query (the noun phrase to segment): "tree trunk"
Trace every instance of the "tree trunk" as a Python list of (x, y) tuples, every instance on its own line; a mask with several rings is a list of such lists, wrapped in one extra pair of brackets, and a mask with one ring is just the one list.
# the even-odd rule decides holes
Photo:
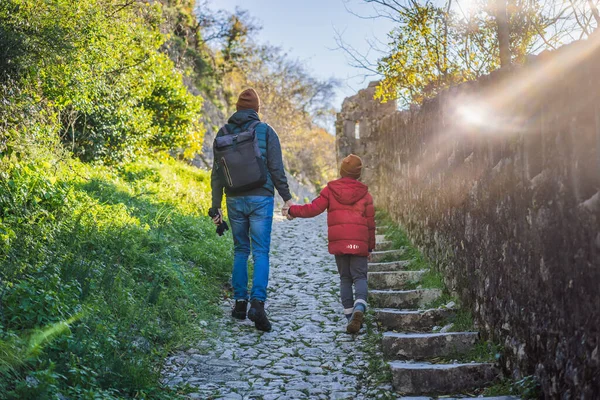
[(600, 13), (597, 7), (592, 0), (588, 0), (588, 3), (592, 12), (592, 14), (596, 21), (597, 25), (594, 31), (595, 32), (596, 32), (600, 31)]
[(499, 43), (501, 67), (504, 68), (511, 65), (510, 36), (509, 21), (507, 11), (507, 0), (495, 0), (495, 15), (497, 24), (498, 38)]

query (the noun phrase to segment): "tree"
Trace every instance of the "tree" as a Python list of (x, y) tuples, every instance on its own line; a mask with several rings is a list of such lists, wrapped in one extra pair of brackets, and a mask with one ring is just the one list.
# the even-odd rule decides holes
[(402, 105), (407, 106), (412, 103), (421, 103), (425, 98), (433, 96), (445, 87), (478, 77), (498, 67), (498, 61), (494, 54), (495, 26), (490, 18), (484, 19), (478, 14), (462, 16), (452, 8), (454, 2), (448, 1), (442, 6), (436, 5), (431, 1), (384, 1), (375, 2), (381, 6), (386, 7), (388, 11), (379, 10), (378, 16), (393, 19), (398, 26), (389, 34), (388, 54), (379, 60), (375, 68), (383, 77), (376, 91), (376, 97), (385, 102), (391, 99), (399, 99)]
[[(210, 64), (212, 85), (207, 91), (220, 91), (225, 75), (236, 69), (244, 60), (249, 49), (248, 44), (252, 36), (262, 28), (254, 20), (247, 10), (236, 8), (235, 12), (231, 13), (221, 10), (213, 11), (205, 0), (196, 4), (195, 13), (198, 23), (198, 50)], [(200, 74), (199, 79), (206, 81), (206, 74)], [(199, 86), (206, 86), (201, 83)]]
[(510, 35), (509, 18), (507, 12), (507, 0), (495, 0), (495, 17), (497, 26), (500, 57), (500, 63), (503, 68), (511, 65), (512, 60), (510, 45)]
[[(159, 30), (162, 13), (161, 6), (132, 1), (102, 0), (82, 0), (74, 3), (67, 0), (51, 0), (40, 3), (30, 0), (11, 0), (0, 5), (2, 39), (7, 38), (7, 58), (0, 71), (0, 75), (16, 80), (24, 99), (23, 110), (41, 109), (48, 123), (47, 131), (57, 135), (65, 147), (82, 160), (118, 161), (148, 150), (192, 149), (200, 147), (203, 129), (196, 121), (202, 102), (201, 98), (190, 94), (183, 84), (182, 77), (167, 56), (159, 50), (165, 39)], [(14, 129), (15, 135), (24, 135), (29, 129)]]
[[(597, 28), (600, 17), (597, 6), (600, 0), (571, 0), (560, 2), (549, 0), (470, 0), (471, 7), (467, 8), (464, 0), (447, 0), (443, 2), (428, 0), (362, 0), (374, 6), (374, 14), (362, 18), (386, 18), (395, 22), (396, 26), (390, 34), (388, 46), (381, 58), (374, 63), (338, 38), (339, 46), (350, 56), (351, 64), (362, 69), (368, 74), (376, 73), (383, 77), (375, 96), (383, 101), (398, 99), (403, 106), (413, 103), (419, 103), (424, 99), (434, 95), (444, 88), (463, 81), (475, 79), (501, 66), (525, 62), (527, 55), (554, 48), (570, 41), (587, 37)], [(349, 9), (350, 0), (345, 0)]]

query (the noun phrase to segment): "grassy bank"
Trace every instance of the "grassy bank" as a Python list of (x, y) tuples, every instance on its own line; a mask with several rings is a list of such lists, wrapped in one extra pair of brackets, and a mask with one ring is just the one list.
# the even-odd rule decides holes
[(211, 221), (205, 215), (210, 203), (209, 177), (206, 173), (172, 160), (155, 161), (147, 160), (112, 168), (85, 164), (75, 161), (56, 161), (51, 157), (32, 157), (38, 161), (27, 163), (8, 163), (0, 168), (0, 342), (0, 398), (27, 399), (56, 398), (59, 394), (71, 398), (174, 397), (159, 384), (160, 361), (175, 347), (202, 340), (207, 333), (198, 322), (211, 319), (219, 312), (217, 304), (228, 276), (231, 255), (229, 239), (216, 237)]

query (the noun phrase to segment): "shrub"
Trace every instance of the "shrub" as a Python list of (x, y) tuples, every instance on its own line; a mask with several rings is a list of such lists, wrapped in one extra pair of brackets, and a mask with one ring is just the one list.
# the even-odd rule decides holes
[[(7, 0), (0, 3), (0, 44), (4, 57), (0, 65), (0, 85), (12, 81), (20, 92), (21, 104), (10, 112), (0, 105), (0, 116), (30, 112), (47, 115), (45, 122), (54, 127), (47, 134), (57, 135), (67, 148), (83, 161), (100, 160), (106, 162), (130, 160), (140, 153), (181, 148), (190, 156), (201, 147), (204, 130), (199, 123), (202, 98), (190, 94), (184, 85), (181, 73), (176, 70), (172, 61), (160, 49), (165, 39), (159, 28), (162, 16), (161, 5), (142, 2), (123, 3), (112, 0), (52, 0), (41, 2), (33, 0)], [(18, 129), (19, 135), (24, 135), (24, 129)]]
[(76, 162), (55, 165), (56, 173), (43, 163), (15, 164), (5, 172), (0, 184), (0, 261), (3, 266), (0, 277), (0, 398), (54, 398), (58, 393), (76, 398), (141, 396), (152, 397), (168, 396), (158, 383), (160, 362), (169, 350), (193, 340), (201, 340), (207, 335), (198, 322), (210, 318), (219, 311), (217, 304), (230, 267), (231, 258), (228, 239), (216, 237), (211, 220), (205, 216), (209, 203), (208, 178), (206, 173), (175, 161), (144, 161), (113, 168), (87, 165)]

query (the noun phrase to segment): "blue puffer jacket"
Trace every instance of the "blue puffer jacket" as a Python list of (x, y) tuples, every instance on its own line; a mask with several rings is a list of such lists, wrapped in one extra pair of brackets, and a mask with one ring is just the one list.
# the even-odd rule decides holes
[[(225, 185), (221, 181), (215, 165), (214, 164), (211, 177), (212, 197), (212, 208), (220, 208), (224, 189), (227, 195), (232, 197), (237, 196), (274, 196), (275, 187), (284, 201), (292, 199), (287, 181), (283, 164), (281, 148), (278, 136), (272, 127), (265, 123), (259, 123), (255, 129), (261, 152), (264, 161), (267, 166), (268, 174), (268, 178), (267, 182), (263, 187), (240, 193), (230, 193), (225, 189)], [(258, 114), (253, 110), (240, 110), (232, 115), (228, 120), (227, 131), (231, 134), (242, 132), (254, 121), (260, 121)], [(220, 129), (216, 137), (225, 135), (224, 129)]]

